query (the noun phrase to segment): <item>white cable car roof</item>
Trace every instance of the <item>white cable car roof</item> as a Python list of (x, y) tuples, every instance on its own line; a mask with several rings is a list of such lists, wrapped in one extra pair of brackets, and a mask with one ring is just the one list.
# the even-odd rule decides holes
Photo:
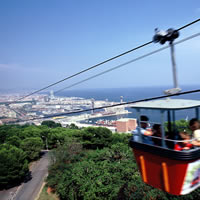
[(167, 110), (174, 110), (187, 109), (191, 108), (200, 107), (200, 100), (196, 100), (182, 99), (174, 99), (166, 98), (168, 99), (158, 100), (142, 102), (131, 104), (131, 108), (149, 109)]

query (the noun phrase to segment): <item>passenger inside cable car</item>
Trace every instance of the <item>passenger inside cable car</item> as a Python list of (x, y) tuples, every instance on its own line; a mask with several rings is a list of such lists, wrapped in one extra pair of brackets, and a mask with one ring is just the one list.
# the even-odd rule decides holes
[(193, 147), (193, 143), (192, 145), (190, 138), (191, 139), (189, 134), (186, 132), (180, 132), (179, 135), (180, 135), (180, 139), (179, 139), (180, 141), (175, 144), (174, 150), (178, 151), (187, 150), (191, 149)]
[(194, 118), (190, 120), (189, 125), (189, 126), (193, 133), (193, 137), (195, 140), (193, 141), (193, 145), (198, 146), (200, 146), (200, 124), (197, 118)]
[(153, 135), (153, 133), (151, 129), (149, 122), (148, 124), (149, 118), (147, 116), (143, 115), (141, 115), (140, 118), (140, 126), (136, 126), (138, 127), (133, 131), (133, 136), (135, 140), (139, 140), (139, 135), (141, 132), (142, 136), (142, 141), (147, 144), (153, 144), (152, 138), (151, 137), (147, 137)]
[(152, 128), (153, 134), (152, 140), (153, 140), (154, 145), (161, 146), (161, 134), (162, 136), (161, 125), (159, 124), (154, 124)]

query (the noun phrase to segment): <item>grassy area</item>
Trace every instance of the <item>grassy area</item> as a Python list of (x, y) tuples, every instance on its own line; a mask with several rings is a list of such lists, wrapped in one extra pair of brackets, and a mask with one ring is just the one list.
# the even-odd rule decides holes
[(56, 194), (50, 193), (52, 194), (48, 194), (47, 192), (47, 188), (45, 185), (42, 190), (38, 199), (39, 200), (59, 200), (59, 199)]

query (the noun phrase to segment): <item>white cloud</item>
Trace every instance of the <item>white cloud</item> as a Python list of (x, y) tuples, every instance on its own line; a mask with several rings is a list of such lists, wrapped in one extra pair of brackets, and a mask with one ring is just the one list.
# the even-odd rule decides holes
[(34, 67), (35, 68), (31, 67), (25, 67), (21, 65), (17, 64), (1, 64), (0, 62), (0, 71), (7, 71), (7, 72), (11, 70), (14, 71), (18, 71), (23, 72), (21, 71), (26, 72), (34, 72), (41, 73), (45, 71), (40, 68)]

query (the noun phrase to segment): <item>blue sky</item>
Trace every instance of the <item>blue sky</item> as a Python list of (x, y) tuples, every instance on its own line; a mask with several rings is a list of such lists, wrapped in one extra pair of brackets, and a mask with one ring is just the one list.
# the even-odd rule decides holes
[[(165, 30), (169, 28), (178, 28), (200, 17), (200, 5), (199, 0), (184, 1), (178, 0), (171, 1), (145, 0), (52, 0), (23, 0), (5, 1), (1, 0), (0, 5), (0, 89), (14, 89), (18, 90), (25, 89), (39, 89), (49, 84), (64, 78), (111, 57), (133, 48), (139, 45), (152, 40), (155, 28), (158, 27)], [(136, 62), (114, 71), (74, 87), (74, 89), (97, 88), (110, 88), (169, 85), (172, 85), (172, 75), (170, 55), (169, 49), (160, 53)], [(178, 71), (178, 79), (180, 85), (199, 85), (200, 67), (199, 68), (200, 60), (199, 54), (200, 48), (200, 37), (176, 46), (176, 59)], [(53, 88), (55, 91), (130, 60), (161, 47), (159, 44), (152, 44), (148, 46), (114, 61), (101, 66), (96, 69), (75, 78), (69, 80)], [(179, 39), (200, 32), (200, 22), (181, 31)]]

